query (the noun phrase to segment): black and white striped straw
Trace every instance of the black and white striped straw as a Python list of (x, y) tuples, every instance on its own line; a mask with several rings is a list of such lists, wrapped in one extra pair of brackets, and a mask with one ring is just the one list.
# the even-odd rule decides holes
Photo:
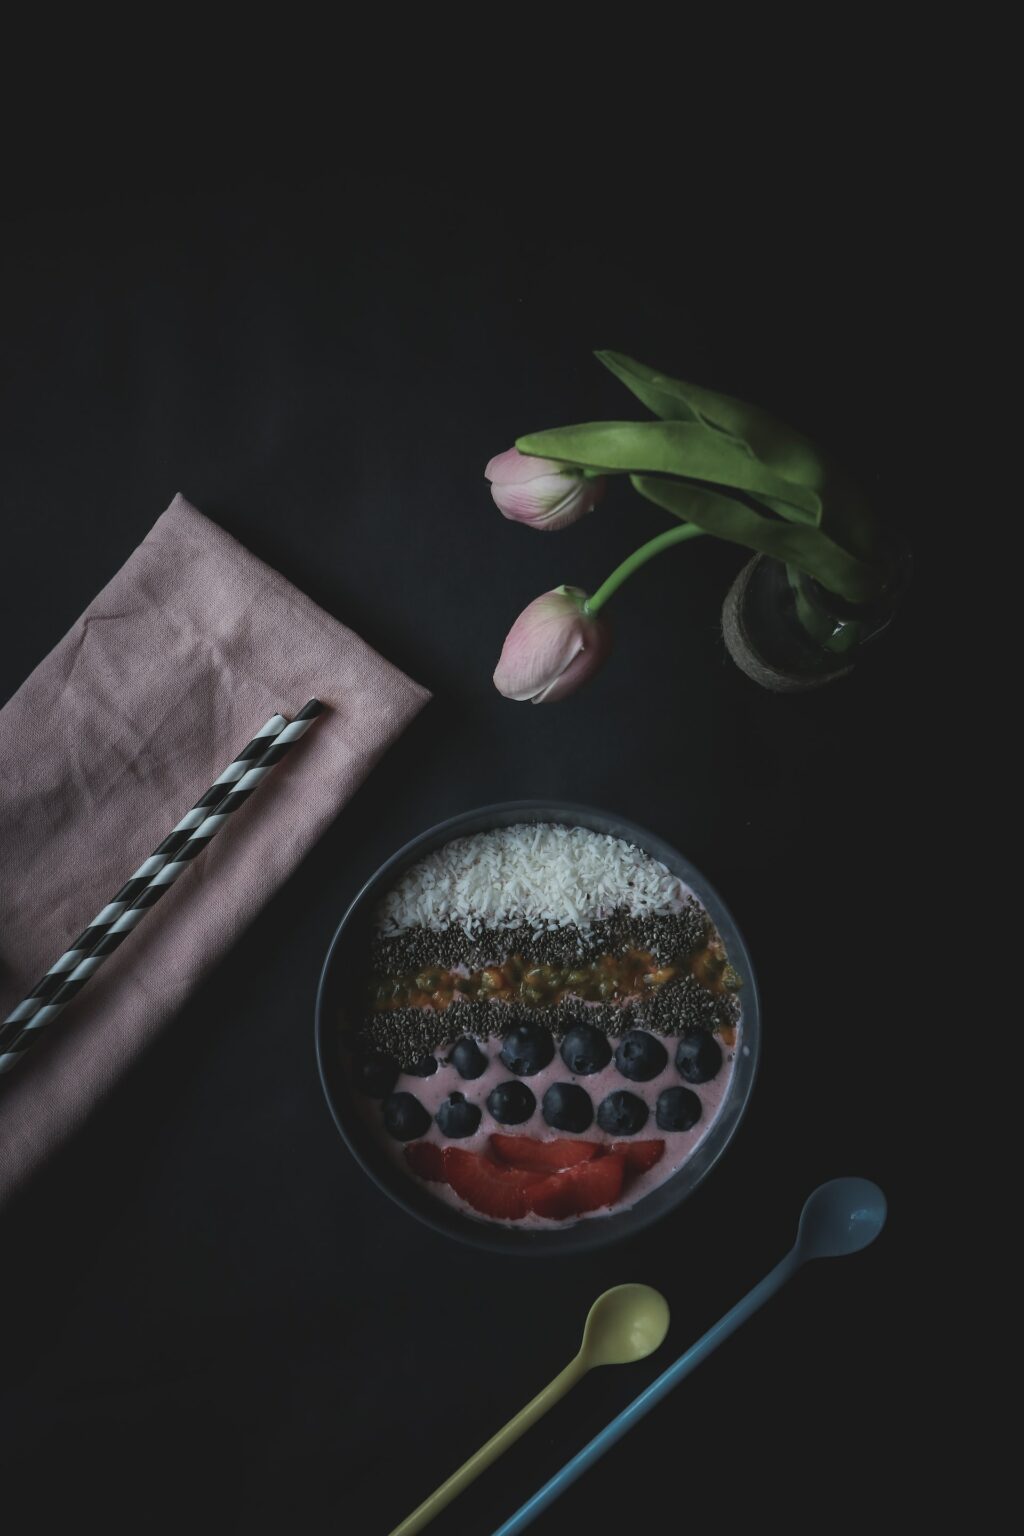
[(14, 1067), (42, 1030), (58, 1016), (120, 944), (208, 844), (224, 824), (303, 735), (325, 706), (312, 699), (291, 722), (283, 725), (267, 743), (266, 726), (259, 739), (263, 748), (258, 758), (242, 760), (242, 773), (210, 807), (198, 802), (192, 828), (185, 827), (185, 818), (166, 841), (177, 838), (177, 845), (163, 855), (160, 865), (140, 889), (104, 926), (89, 953), (80, 958), (49, 997), (17, 1028), (12, 1038), (6, 1038), (6, 1027), (0, 1037), (0, 1076)]
[[(24, 1023), (53, 995), (69, 974), (91, 951), (113, 923), (187, 839), (188, 835), (224, 797), (230, 787), (241, 779), (249, 765), (265, 751), (269, 740), (275, 738), (287, 723), (283, 715), (275, 714), (249, 742), (123, 886), (97, 914), (69, 948), (55, 961), (46, 974), (4, 1020), (4, 1026)], [(0, 1026), (0, 1050), (9, 1031)]]

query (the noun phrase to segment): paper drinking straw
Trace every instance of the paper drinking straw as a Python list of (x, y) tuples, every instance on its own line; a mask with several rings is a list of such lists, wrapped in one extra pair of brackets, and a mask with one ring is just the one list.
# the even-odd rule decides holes
[(25, 1023), (60, 986), (67, 976), (92, 950), (113, 923), (187, 839), (189, 833), (203, 821), (210, 810), (222, 800), (232, 785), (241, 779), (249, 765), (266, 751), (269, 739), (276, 738), (287, 722), (283, 715), (275, 714), (250, 741), (130, 878), (93, 919), (74, 942), (7, 1017), (0, 1029), (0, 1053), (16, 1032), (6, 1027)]
[(262, 754), (199, 825), (189, 832), (185, 841), (111, 925), (91, 953), (80, 961), (49, 1000), (30, 1017), (0, 1055), (0, 1076), (14, 1067), (44, 1028), (56, 1018), (149, 911), (205, 848), (232, 814), (244, 803), (267, 775), (305, 733), (324, 707), (318, 700), (311, 700), (290, 724), (285, 725)]

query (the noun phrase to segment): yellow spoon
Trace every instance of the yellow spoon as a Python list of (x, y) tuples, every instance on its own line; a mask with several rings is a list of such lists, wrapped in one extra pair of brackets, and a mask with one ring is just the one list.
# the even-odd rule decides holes
[(586, 1372), (596, 1366), (637, 1362), (653, 1353), (662, 1344), (669, 1327), (669, 1306), (662, 1294), (644, 1284), (624, 1284), (611, 1289), (599, 1296), (588, 1313), (580, 1351), (559, 1375), (392, 1531), (391, 1536), (415, 1536), (577, 1383)]

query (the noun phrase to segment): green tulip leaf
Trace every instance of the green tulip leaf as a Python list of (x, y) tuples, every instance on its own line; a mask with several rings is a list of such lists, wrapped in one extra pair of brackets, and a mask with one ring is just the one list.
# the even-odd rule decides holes
[(815, 489), (787, 480), (750, 456), (743, 445), (699, 423), (674, 420), (664, 421), (590, 423), (538, 432), (516, 439), (519, 452), (613, 473), (654, 473), (690, 478), (772, 499), (789, 520), (817, 526), (822, 516), (822, 503)]
[(847, 552), (820, 529), (763, 515), (740, 501), (712, 489), (645, 475), (631, 474), (631, 483), (642, 496), (680, 519), (694, 524), (705, 532), (775, 558), (797, 568), (818, 580), (825, 588), (854, 603), (867, 602), (877, 597), (882, 583), (882, 575), (871, 566)]
[(684, 386), (651, 368), (616, 352), (599, 350), (594, 354), (640, 401), (660, 419), (700, 421), (699, 413), (686, 399)]
[(622, 354), (599, 350), (595, 355), (637, 398), (662, 419), (696, 421), (745, 444), (754, 456), (787, 479), (820, 490), (826, 473), (825, 458), (810, 440), (761, 409), (730, 396), (666, 376)]

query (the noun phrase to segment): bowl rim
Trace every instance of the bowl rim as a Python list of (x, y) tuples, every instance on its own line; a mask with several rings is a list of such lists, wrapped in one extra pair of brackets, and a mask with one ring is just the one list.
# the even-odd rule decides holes
[[(589, 1252), (622, 1242), (655, 1224), (685, 1201), (704, 1182), (735, 1137), (747, 1111), (760, 1066), (762, 1026), (760, 996), (751, 956), (736, 921), (717, 891), (691, 861), (655, 833), (618, 814), (575, 802), (541, 799), (500, 801), (458, 813), (437, 823), (405, 842), (366, 880), (346, 908), (334, 932), (321, 967), (314, 1006), (314, 1036), (318, 1073), (328, 1109), (342, 1140), (361, 1169), (384, 1194), (408, 1214), (440, 1234), (482, 1250), (535, 1256)], [(325, 999), (335, 956), (353, 920), (407, 868), (433, 850), (458, 837), (514, 824), (521, 817), (528, 821), (579, 825), (624, 839), (663, 862), (689, 886), (712, 918), (743, 978), (742, 1056), (735, 1059), (733, 1085), (707, 1135), (677, 1172), (634, 1205), (604, 1217), (577, 1222), (564, 1229), (523, 1229), (469, 1217), (422, 1191), (398, 1170), (383, 1172), (365, 1156), (336, 1100), (327, 1059), (328, 1031), (336, 1029), (336, 1020), (327, 1020)], [(690, 1169), (690, 1180), (676, 1183)], [(742, 1093), (737, 1093), (737, 1079), (742, 1079)]]

